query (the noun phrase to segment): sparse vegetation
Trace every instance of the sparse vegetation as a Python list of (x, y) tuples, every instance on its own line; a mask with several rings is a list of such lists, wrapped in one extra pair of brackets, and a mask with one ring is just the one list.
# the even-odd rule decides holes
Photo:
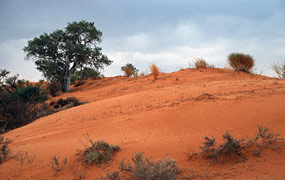
[(228, 58), (229, 65), (236, 71), (242, 71), (248, 73), (250, 73), (254, 65), (254, 59), (249, 55), (247, 55), (239, 53), (233, 53), (229, 55)]
[(79, 102), (79, 100), (77, 98), (73, 97), (67, 97), (69, 98), (63, 99), (62, 98), (58, 99), (55, 103), (55, 101), (51, 101), (50, 104), (51, 107), (52, 105), (54, 109), (61, 110), (66, 109), (77, 106), (84, 104), (84, 102)]
[(130, 76), (137, 77), (138, 75), (138, 71), (132, 64), (128, 63), (126, 65), (121, 67), (121, 70), (125, 73), (126, 77), (132, 77)]
[(61, 163), (59, 160), (59, 156), (58, 158), (55, 154), (51, 159), (51, 163), (49, 165), (55, 173), (56, 174), (64, 169), (67, 163), (67, 160), (68, 159), (64, 158)]
[(153, 76), (154, 80), (157, 80), (160, 73), (159, 69), (158, 68), (155, 64), (152, 64), (150, 67), (151, 73)]
[(120, 147), (117, 145), (110, 145), (104, 141), (102, 140), (94, 142), (90, 138), (89, 142), (91, 143), (91, 147), (86, 148), (83, 152), (78, 151), (80, 152), (76, 155), (79, 155), (79, 160), (81, 160), (86, 163), (90, 164), (94, 164), (98, 165), (106, 163), (110, 161), (113, 157), (114, 153), (118, 152), (120, 151)]
[(274, 63), (271, 65), (271, 69), (278, 75), (278, 78), (283, 79), (285, 78), (285, 62), (281, 63)]

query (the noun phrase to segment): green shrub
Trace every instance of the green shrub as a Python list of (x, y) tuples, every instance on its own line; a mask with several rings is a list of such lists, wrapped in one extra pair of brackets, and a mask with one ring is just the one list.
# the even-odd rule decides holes
[(4, 163), (4, 162), (8, 160), (10, 152), (10, 148), (9, 150), (8, 145), (10, 141), (6, 139), (5, 141), (4, 138), (0, 133), (0, 165)]
[(48, 91), (50, 95), (54, 97), (59, 95), (62, 89), (60, 84), (57, 82), (50, 82), (48, 85)]
[(233, 53), (229, 55), (228, 58), (229, 65), (236, 71), (242, 71), (248, 73), (250, 73), (254, 65), (254, 59), (249, 55), (247, 55), (239, 53)]
[(80, 151), (77, 155), (81, 156), (81, 161), (82, 159), (84, 163), (85, 162), (89, 164), (94, 164), (98, 165), (106, 163), (110, 161), (113, 157), (114, 153), (118, 152), (120, 151), (120, 147), (117, 145), (110, 145), (104, 141), (102, 140), (94, 142), (91, 140), (88, 141), (91, 143), (91, 146), (86, 149), (81, 153)]

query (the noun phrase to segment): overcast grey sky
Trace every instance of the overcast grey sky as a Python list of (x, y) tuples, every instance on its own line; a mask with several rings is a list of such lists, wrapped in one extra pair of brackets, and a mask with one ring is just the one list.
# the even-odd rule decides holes
[(49, 32), (66, 27), (68, 22), (83, 20), (95, 22), (95, 26), (103, 32), (103, 41), (101, 45), (105, 54), (114, 61), (112, 65), (106, 68), (103, 72), (106, 76), (113, 76), (123, 74), (119, 68), (128, 62), (133, 64), (141, 71), (146, 71), (151, 63), (155, 63), (163, 72), (171, 72), (188, 67), (188, 63), (197, 58), (201, 58), (220, 67), (224, 67), (227, 61), (228, 54), (235, 52), (250, 54), (256, 61), (256, 72), (271, 76), (273, 73), (270, 68), (270, 63), (285, 61), (285, 0), (279, 0), (120, 0), (4, 0), (0, 0), (0, 69), (5, 68), (14, 74), (18, 73), (23, 78), (31, 80), (40, 80), (42, 74), (36, 70), (33, 62), (25, 61), (23, 47), (27, 45), (27, 41), (45, 32)]

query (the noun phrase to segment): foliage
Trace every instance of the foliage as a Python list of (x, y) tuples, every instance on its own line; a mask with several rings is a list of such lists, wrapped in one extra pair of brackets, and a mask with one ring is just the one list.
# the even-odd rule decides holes
[(137, 77), (138, 75), (138, 69), (135, 68), (132, 64), (128, 63), (126, 65), (121, 67), (121, 69), (125, 74), (127, 77), (132, 77), (130, 76)]
[(277, 74), (280, 79), (284, 79), (285, 77), (285, 62), (281, 63), (277, 64), (279, 63), (275, 63), (271, 65), (271, 69)]
[(117, 145), (110, 145), (104, 141), (102, 140), (94, 142), (91, 140), (88, 141), (91, 143), (91, 147), (86, 148), (83, 152), (84, 153), (80, 153), (77, 155), (81, 155), (83, 161), (89, 164), (94, 164), (98, 165), (106, 163), (110, 161), (115, 153), (120, 151), (120, 147)]
[(63, 98), (58, 99), (56, 102), (52, 101), (50, 102), (50, 106), (53, 106), (54, 109), (61, 109), (59, 108), (63, 109), (63, 108), (65, 109), (77, 106), (84, 104), (84, 102), (79, 102), (79, 100), (77, 98), (73, 97), (68, 97), (65, 99), (61, 99)]
[(157, 80), (158, 78), (158, 76), (160, 72), (158, 68), (155, 64), (152, 64), (150, 67), (151, 73), (153, 76), (154, 80)]
[(71, 80), (72, 85), (76, 80), (80, 80), (95, 79), (102, 77), (102, 74), (98, 71), (92, 68), (86, 67), (82, 68), (84, 69), (78, 70), (72, 75)]
[(65, 29), (61, 30), (57, 30), (51, 33), (45, 33), (37, 37), (32, 40), (28, 41), (28, 45), (23, 49), (27, 53), (25, 58), (34, 60), (38, 70), (42, 72), (45, 78), (46, 78), (50, 81), (56, 81), (60, 83), (63, 91), (68, 92), (70, 88), (70, 80), (71, 76), (75, 73), (78, 68), (81, 68), (87, 65), (89, 66), (93, 66), (97, 69), (103, 68), (104, 65), (109, 65), (113, 62), (107, 58), (109, 57), (102, 54), (102, 48), (96, 45), (101, 42), (102, 38), (102, 32), (96, 29), (93, 22), (89, 22), (82, 20), (83, 21), (69, 23)]
[[(10, 73), (3, 73), (6, 75), (1, 77), (2, 83), (0, 87), (0, 127), (3, 131), (6, 129), (10, 130), (24, 125), (33, 120), (36, 119), (39, 112), (39, 108), (43, 107), (44, 102), (47, 98), (47, 93), (41, 89), (39, 85), (35, 85), (19, 83), (18, 82), (17, 78), (13, 79), (13, 83), (9, 83), (12, 81), (6, 81), (12, 78), (6, 76)], [(1, 72), (5, 72), (2, 69)], [(11, 76), (14, 77), (19, 77), (17, 76)]]
[(181, 173), (183, 171), (176, 165), (176, 161), (168, 158), (165, 161), (161, 160), (156, 161), (158, 162), (153, 162), (148, 158), (144, 158), (142, 153), (137, 153), (132, 159), (133, 165), (130, 164), (126, 165), (123, 161), (120, 166), (120, 170), (131, 177), (132, 179), (145, 180), (173, 180), (178, 179), (177, 174)]
[(254, 65), (254, 59), (249, 55), (247, 55), (239, 53), (231, 53), (228, 57), (228, 61), (230, 66), (236, 71), (242, 71), (248, 73), (250, 73)]

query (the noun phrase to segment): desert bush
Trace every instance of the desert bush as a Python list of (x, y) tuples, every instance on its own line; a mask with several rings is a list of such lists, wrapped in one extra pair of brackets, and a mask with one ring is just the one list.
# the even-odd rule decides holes
[(2, 90), (0, 94), (0, 128), (4, 127), (9, 130), (22, 126), (36, 119), (38, 114), (43, 106), (44, 102), (47, 98), (47, 93), (41, 89), (38, 85), (30, 85), (22, 87), (18, 87), (15, 89), (10, 89)]
[(150, 67), (151, 73), (153, 76), (154, 80), (157, 80), (160, 72), (158, 68), (155, 64), (152, 64)]
[(271, 69), (277, 74), (280, 79), (284, 79), (285, 77), (285, 62), (281, 63), (274, 63), (271, 65)]
[(54, 97), (59, 95), (62, 89), (60, 83), (56, 82), (50, 82), (48, 85), (48, 91), (51, 96)]
[(133, 179), (144, 180), (171, 180), (178, 179), (178, 174), (182, 172), (182, 170), (176, 165), (176, 161), (168, 158), (165, 161), (161, 160), (156, 161), (158, 162), (153, 162), (148, 158), (144, 158), (142, 153), (137, 153), (132, 159), (133, 165), (129, 164), (125, 164), (122, 160), (122, 162), (119, 169), (129, 177)]
[(94, 79), (101, 78), (103, 75), (98, 71), (92, 68), (88, 67), (84, 67), (80, 70), (78, 70), (72, 75), (71, 80), (71, 84), (74, 84), (76, 80), (81, 81), (89, 79)]
[(126, 65), (121, 67), (121, 70), (125, 73), (126, 77), (131, 77), (131, 76), (135, 77), (139, 76), (137, 75), (138, 73), (138, 71), (132, 64), (128, 63)]
[(110, 145), (104, 141), (102, 140), (94, 142), (90, 138), (89, 142), (91, 143), (91, 146), (87, 148), (82, 152), (78, 152), (77, 155), (81, 156), (80, 157), (79, 159), (86, 163), (90, 164), (94, 164), (98, 165), (106, 163), (110, 161), (115, 153), (120, 151), (120, 147), (117, 145)]
[(229, 55), (228, 58), (229, 65), (236, 71), (242, 71), (248, 73), (250, 73), (254, 65), (254, 59), (249, 55), (247, 55), (239, 53), (233, 53)]
[(3, 136), (0, 133), (0, 165), (4, 163), (6, 160), (7, 162), (10, 153), (10, 149), (8, 148), (8, 144), (11, 142), (7, 139), (5, 140)]
[(225, 157), (230, 157), (234, 155), (238, 155), (238, 156), (242, 155), (242, 154), (241, 150), (244, 148), (243, 143), (242, 145), (243, 140), (238, 140), (234, 138), (227, 132), (227, 133), (223, 135), (223, 141), (225, 141), (221, 144), (220, 145), (215, 142), (215, 138), (213, 138), (205, 137), (205, 139), (204, 146), (199, 148), (202, 150), (202, 154), (203, 156), (212, 160), (216, 162), (219, 162), (220, 160), (224, 160)]

